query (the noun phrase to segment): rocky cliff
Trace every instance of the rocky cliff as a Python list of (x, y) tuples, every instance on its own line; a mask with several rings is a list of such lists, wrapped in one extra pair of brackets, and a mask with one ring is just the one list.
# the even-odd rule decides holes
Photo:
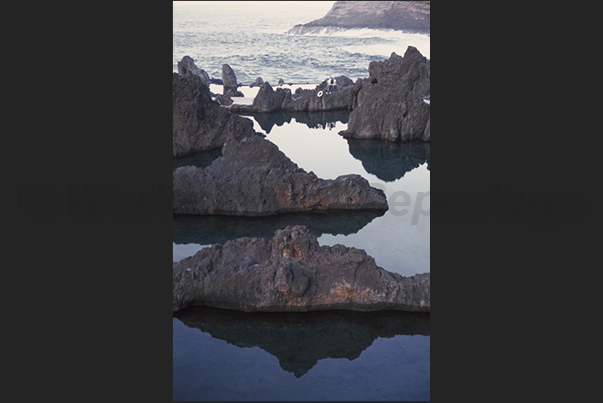
[(430, 1), (337, 1), (329, 12), (323, 18), (304, 24), (295, 25), (288, 33), (293, 34), (323, 33), (332, 30), (357, 28), (390, 29), (421, 33), (430, 33)]

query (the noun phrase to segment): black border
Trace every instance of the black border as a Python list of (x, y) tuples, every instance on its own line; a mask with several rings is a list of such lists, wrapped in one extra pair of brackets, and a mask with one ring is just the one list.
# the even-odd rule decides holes
[[(524, 222), (503, 221), (463, 222), (434, 208), (431, 232), (433, 303), (432, 400), (448, 401), (453, 396), (467, 398), (535, 396), (578, 397), (586, 393), (595, 373), (580, 361), (592, 353), (586, 338), (592, 318), (578, 315), (596, 304), (598, 259), (589, 259), (598, 248), (598, 236), (590, 236), (596, 201), (590, 190), (598, 187), (596, 142), (598, 109), (597, 94), (599, 72), (594, 11), (586, 6), (434, 2), (432, 15), (434, 139), (431, 145), (431, 189), (435, 192), (487, 190), (496, 184), (526, 192), (535, 189), (576, 191), (585, 200), (571, 220), (563, 220), (554, 231), (539, 231)], [(16, 268), (8, 265), (5, 276), (8, 347), (17, 353), (5, 361), (12, 374), (6, 383), (23, 397), (67, 396), (154, 401), (171, 401), (171, 330), (169, 270), (171, 255), (171, 208), (151, 220), (82, 222), (64, 215), (49, 221), (33, 219), (20, 209), (19, 194), (31, 183), (58, 188), (68, 182), (152, 187), (171, 182), (170, 103), (171, 3), (156, 2), (142, 5), (107, 4), (9, 5), (5, 14), (15, 21), (5, 50), (10, 59), (5, 76), (8, 102), (5, 156), (17, 157), (5, 169), (9, 189), (6, 230), (17, 248), (7, 247), (6, 256), (16, 257)]]

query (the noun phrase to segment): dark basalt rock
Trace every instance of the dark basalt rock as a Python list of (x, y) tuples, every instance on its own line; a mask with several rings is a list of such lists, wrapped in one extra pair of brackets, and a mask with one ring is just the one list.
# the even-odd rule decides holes
[(235, 89), (229, 88), (229, 89), (225, 91), (224, 96), (229, 97), (244, 97), (244, 94), (241, 92)]
[(199, 76), (204, 85), (209, 86), (212, 81), (207, 73), (202, 69), (196, 66), (193, 59), (189, 56), (184, 56), (182, 60), (178, 64), (178, 74), (185, 77), (191, 76)]
[(286, 33), (291, 34), (312, 34), (337, 31), (343, 29), (359, 28), (388, 29), (400, 30), (408, 32), (429, 33), (430, 29), (430, 1), (337, 1), (329, 12), (323, 18), (304, 24), (298, 24)]
[(272, 240), (260, 238), (240, 238), (200, 250), (194, 255), (173, 264), (173, 311), (181, 310), (190, 305), (202, 305), (246, 311), (307, 311), (345, 309), (361, 311), (394, 310), (430, 312), (430, 274), (426, 273), (408, 277), (386, 271), (376, 265), (374, 259), (363, 250), (338, 245), (322, 247), (304, 226), (294, 226), (276, 231)]
[(229, 106), (233, 104), (233, 101), (230, 95), (222, 95), (218, 94), (217, 96), (216, 94), (215, 101), (217, 102), (221, 105), (225, 106)]
[(430, 314), (393, 311), (367, 312), (337, 311), (269, 313), (251, 313), (207, 307), (193, 307), (173, 314), (187, 326), (208, 333), (214, 338), (222, 340), (239, 347), (259, 347), (277, 358), (282, 369), (294, 374), (298, 378), (307, 373), (320, 360), (330, 358), (343, 358), (354, 360), (378, 338), (390, 338), (400, 335), (430, 335)]
[(252, 120), (231, 113), (216, 102), (211, 100), (209, 89), (202, 81), (200, 77), (190, 74), (183, 76), (173, 73), (173, 157), (180, 157), (199, 151), (220, 148), (226, 141), (234, 139), (241, 139), (245, 137), (255, 135)]
[(279, 111), (291, 101), (291, 93), (290, 89), (278, 88), (274, 91), (269, 82), (265, 82), (259, 90), (250, 108), (255, 112), (264, 113)]
[(354, 108), (350, 116), (347, 130), (340, 132), (344, 137), (361, 138), (380, 138), (392, 141), (407, 141), (411, 140), (430, 141), (429, 128), (427, 124), (430, 119), (430, 104), (424, 102), (424, 98), (430, 94), (430, 62), (415, 48), (409, 45), (403, 58), (393, 52), (389, 59), (381, 62), (370, 62), (369, 67), (370, 78), (359, 80), (360, 84)]
[(227, 64), (223, 64), (222, 69), (222, 79), (224, 88), (223, 90), (223, 94), (227, 95), (227, 91), (231, 89), (236, 91), (238, 86), (235, 74), (232, 68)]
[(286, 112), (310, 112), (325, 111), (352, 110), (355, 103), (355, 97), (360, 87), (355, 85), (350, 79), (344, 76), (336, 77), (338, 83), (337, 88), (337, 92), (326, 93), (326, 82), (322, 83), (312, 90), (299, 88), (292, 94), (290, 89), (286, 88), (280, 88), (273, 89), (269, 82), (264, 82), (253, 101), (252, 105), (233, 105), (230, 111), (243, 114), (260, 113), (269, 113), (281, 111)]
[(251, 84), (250, 83), (250, 87), (258, 86), (262, 86), (264, 83), (262, 77), (257, 77), (255, 81)]
[(353, 209), (386, 211), (388, 207), (385, 194), (381, 190), (370, 187), (367, 180), (358, 175), (344, 175), (332, 180), (319, 179), (313, 172), (308, 173), (300, 168), (282, 153), (275, 144), (258, 136), (227, 142), (222, 150), (222, 156), (205, 169), (190, 166), (177, 168), (173, 173), (173, 214), (208, 214), (246, 216), (264, 216), (284, 213), (332, 210), (348, 210)]

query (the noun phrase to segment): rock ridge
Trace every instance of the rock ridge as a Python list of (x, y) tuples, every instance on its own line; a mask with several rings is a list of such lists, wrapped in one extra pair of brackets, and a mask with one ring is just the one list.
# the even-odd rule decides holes
[(386, 197), (382, 190), (370, 187), (368, 181), (359, 175), (344, 175), (332, 180), (319, 179), (313, 172), (307, 172), (299, 167), (280, 151), (276, 145), (263, 138), (257, 136), (227, 142), (222, 149), (222, 156), (213, 161), (212, 165), (203, 169), (192, 166), (179, 167), (173, 173), (173, 214), (182, 214), (252, 216), (265, 216), (284, 213), (335, 210), (373, 210), (384, 211), (388, 209)]
[(304, 226), (289, 226), (284, 229), (275, 231), (273, 239), (255, 238), (240, 238), (229, 241), (222, 245), (216, 244), (198, 251), (195, 255), (173, 263), (173, 311), (178, 311), (192, 305), (202, 305), (253, 312), (306, 311), (341, 309), (361, 311), (398, 310), (417, 312), (430, 312), (430, 273), (425, 273), (406, 278), (377, 266), (374, 259), (363, 250), (341, 245), (321, 246)]

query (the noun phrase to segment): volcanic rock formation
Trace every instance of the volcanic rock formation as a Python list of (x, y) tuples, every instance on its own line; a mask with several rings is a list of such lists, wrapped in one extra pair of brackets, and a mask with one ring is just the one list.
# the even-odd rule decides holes
[(423, 101), (430, 93), (430, 61), (423, 56), (415, 47), (409, 46), (402, 57), (393, 52), (388, 60), (377, 62), (370, 62), (369, 67), (369, 77), (361, 80), (361, 87), (358, 92), (355, 106), (349, 117), (348, 129), (339, 133), (345, 137), (360, 138), (381, 138), (393, 141), (406, 141), (411, 140), (430, 141), (430, 132), (428, 123), (430, 119), (430, 104)]
[(388, 207), (385, 194), (381, 190), (370, 187), (367, 180), (358, 175), (344, 175), (332, 180), (324, 180), (300, 168), (281, 152), (275, 144), (258, 136), (227, 142), (222, 150), (222, 156), (213, 161), (212, 165), (204, 169), (192, 166), (180, 167), (173, 172), (173, 214), (207, 214), (245, 216), (262, 216), (285, 213), (296, 212), (357, 209), (386, 211)]
[(364, 311), (386, 310), (390, 309), (407, 311), (430, 312), (430, 273), (425, 273), (407, 277), (387, 271), (377, 266), (374, 259), (363, 250), (340, 245), (328, 246), (319, 246), (316, 238), (303, 226), (289, 226), (284, 229), (276, 231), (272, 240), (261, 238), (240, 238), (227, 242), (223, 245), (215, 244), (199, 251), (194, 255), (173, 264), (173, 311), (181, 310), (190, 305), (202, 305), (246, 311), (306, 311), (340, 309)]
[(194, 74), (181, 75), (173, 72), (173, 157), (179, 157), (199, 151), (220, 148), (226, 141), (234, 139), (241, 139), (245, 137), (255, 135), (252, 121), (232, 113), (212, 100), (207, 85), (203, 84), (201, 77)]

